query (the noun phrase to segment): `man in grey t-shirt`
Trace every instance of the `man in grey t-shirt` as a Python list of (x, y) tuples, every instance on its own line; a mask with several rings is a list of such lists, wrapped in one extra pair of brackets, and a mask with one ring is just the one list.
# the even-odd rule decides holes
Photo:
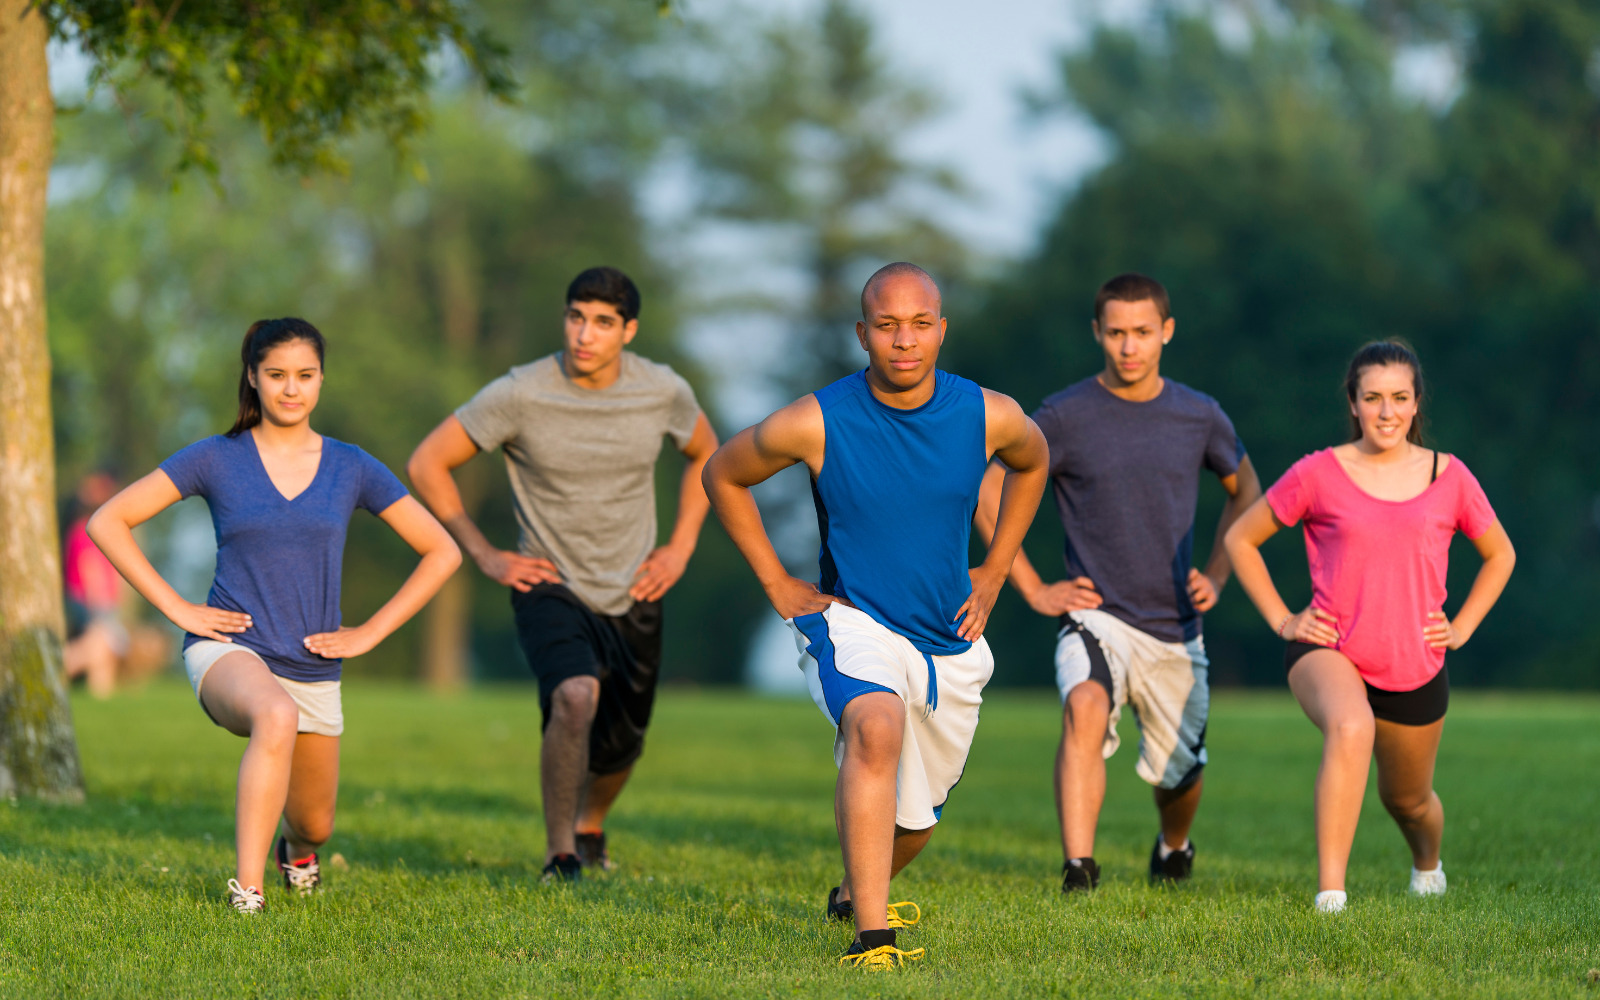
[[(510, 588), (520, 642), (540, 685), (542, 720), (541, 783), (547, 832), (546, 878), (576, 879), (581, 864), (609, 868), (603, 824), (642, 750), (660, 665), (661, 598), (683, 573), (709, 508), (700, 473), (718, 441), (686, 381), (670, 369), (625, 350), (638, 331), (639, 293), (631, 280), (615, 269), (601, 267), (582, 272), (567, 289), (563, 351), (518, 367), (486, 386), (420, 443), (407, 466), (417, 492), (487, 576)], [(466, 513), (450, 470), (497, 446), (505, 453), (519, 531), (516, 553), (492, 546)], [(686, 456), (675, 523), (668, 543), (658, 547), (653, 471), (665, 436)]]

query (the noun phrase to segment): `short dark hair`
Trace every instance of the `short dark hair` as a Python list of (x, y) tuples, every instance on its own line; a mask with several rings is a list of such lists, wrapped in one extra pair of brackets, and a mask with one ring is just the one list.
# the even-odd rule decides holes
[(864, 285), (861, 294), (861, 308), (863, 319), (871, 319), (867, 314), (867, 297), (879, 284), (892, 278), (907, 275), (919, 276), (933, 286), (936, 292), (940, 292), (942, 305), (942, 295), (937, 282), (930, 273), (921, 267), (909, 262), (900, 261), (884, 265), (872, 274)]
[[(1413, 380), (1413, 390), (1418, 406), (1417, 412), (1407, 433), (1407, 441), (1420, 446), (1423, 442), (1423, 414), (1424, 384), (1422, 366), (1416, 353), (1404, 339), (1396, 337), (1364, 344), (1352, 358), (1347, 371), (1345, 382), (1346, 397), (1352, 405), (1356, 403), (1361, 376), (1367, 368), (1403, 364), (1411, 369)], [(1360, 421), (1353, 411), (1350, 415), (1352, 441), (1360, 440), (1362, 436)]]
[(1103, 321), (1104, 307), (1108, 301), (1136, 302), (1150, 300), (1155, 304), (1162, 320), (1168, 320), (1171, 315), (1169, 295), (1166, 290), (1158, 281), (1142, 274), (1130, 272), (1115, 276), (1101, 285), (1096, 295), (1094, 305), (1094, 319), (1098, 322)]
[(607, 266), (588, 268), (575, 277), (567, 288), (566, 303), (593, 301), (613, 305), (625, 323), (637, 319), (641, 306), (640, 294), (635, 284), (626, 274), (615, 268)]

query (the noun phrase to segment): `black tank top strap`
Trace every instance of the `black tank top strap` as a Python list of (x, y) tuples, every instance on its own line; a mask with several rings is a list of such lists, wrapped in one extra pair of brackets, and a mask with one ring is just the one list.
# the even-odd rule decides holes
[(1433, 458), (1432, 473), (1430, 479), (1430, 484), (1438, 479), (1438, 470), (1439, 454), (1436, 448), (1433, 452)]

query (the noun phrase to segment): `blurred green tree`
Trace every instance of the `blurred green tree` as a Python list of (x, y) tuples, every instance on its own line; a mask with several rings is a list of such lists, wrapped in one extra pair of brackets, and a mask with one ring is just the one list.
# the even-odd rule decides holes
[[(1417, 345), (1428, 371), (1430, 436), (1476, 471), (1518, 547), (1522, 564), (1501, 605), (1468, 647), (1452, 657), (1452, 676), (1469, 683), (1595, 685), (1600, 636), (1587, 609), (1600, 594), (1594, 468), (1574, 459), (1600, 414), (1600, 357), (1595, 153), (1597, 17), (1580, 2), (1302, 4), (1285, 5), (1288, 19), (1257, 16), (1225, 38), (1213, 8), (1162, 4), (1138, 30), (1098, 29), (1085, 47), (1062, 58), (1062, 91), (1044, 103), (1081, 109), (1112, 139), (1110, 161), (1068, 195), (1037, 252), (992, 289), (973, 318), (995, 332), (980, 348), (958, 343), (964, 365), (1028, 405), (1103, 366), (1087, 326), (1095, 286), (1122, 270), (1149, 272), (1170, 287), (1178, 324), (1165, 372), (1220, 399), (1268, 484), (1304, 452), (1338, 442), (1347, 431), (1340, 382), (1349, 356), (1366, 340), (1401, 334)], [(1217, 682), (1276, 683), (1282, 671), (1273, 640), (1235, 590), (1208, 616), (1207, 638)], [(990, 631), (1016, 653), (1013, 680), (1046, 681), (1052, 630), (1011, 595)], [(1396, 60), (1423, 49), (1445, 52), (1459, 69), (1458, 92), (1429, 103), (1396, 87)], [(1046, 503), (1028, 549), (1044, 565), (1059, 565), (1057, 517)], [(1286, 568), (1305, 565), (1297, 533), (1284, 533), (1269, 558)], [(1457, 546), (1451, 591), (1463, 592), (1478, 562), (1468, 546)], [(1204, 491), (1198, 533), (1208, 540), (1221, 491)], [(1288, 593), (1307, 596), (1302, 573), (1280, 572)], [(1559, 651), (1587, 649), (1587, 662)]]
[(72, 40), (89, 59), (94, 79), (122, 90), (147, 79), (172, 100), (167, 118), (183, 141), (178, 165), (212, 166), (205, 127), (209, 93), (229, 94), (240, 116), (258, 125), (277, 162), (302, 170), (342, 166), (341, 145), (361, 131), (376, 130), (401, 149), (422, 127), (431, 60), (448, 46), (491, 93), (510, 93), (497, 49), (455, 0), (408, 0), (404, 2), (277, 0), (244, 5), (221, 2), (119, 3), (106, 0), (0, 0), (0, 177), (0, 391), (0, 517), (9, 527), (0, 536), (0, 793), (82, 798), (82, 781), (59, 667), (62, 612), (44, 284), (45, 205), (52, 156), (54, 115), (46, 51), (49, 37)]

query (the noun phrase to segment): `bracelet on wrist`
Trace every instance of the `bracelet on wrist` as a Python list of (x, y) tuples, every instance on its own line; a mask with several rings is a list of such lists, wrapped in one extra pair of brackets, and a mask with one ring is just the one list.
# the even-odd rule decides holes
[(1294, 614), (1290, 613), (1281, 620), (1275, 631), (1280, 639), (1285, 639), (1283, 630), (1286, 626), (1293, 618)]

